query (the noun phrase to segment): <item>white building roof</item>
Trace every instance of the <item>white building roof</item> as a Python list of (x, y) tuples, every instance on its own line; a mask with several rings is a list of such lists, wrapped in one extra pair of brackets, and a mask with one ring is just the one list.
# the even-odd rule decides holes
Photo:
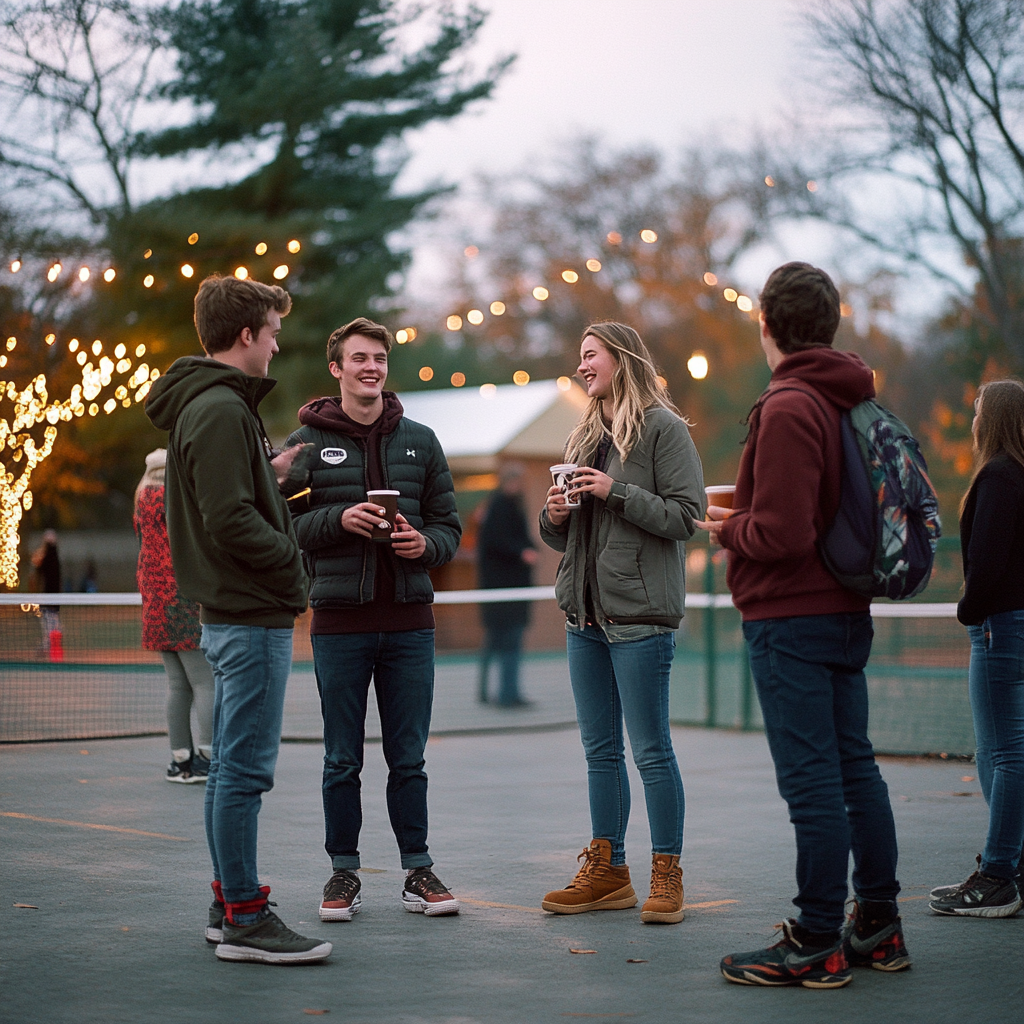
[(433, 428), (453, 469), (460, 468), (470, 471), (492, 469), (500, 455), (559, 459), (568, 434), (578, 420), (587, 397), (575, 383), (569, 391), (562, 391), (554, 380), (533, 382), (523, 385), (508, 384), (484, 389), (473, 388), (407, 392), (400, 395), (407, 417)]

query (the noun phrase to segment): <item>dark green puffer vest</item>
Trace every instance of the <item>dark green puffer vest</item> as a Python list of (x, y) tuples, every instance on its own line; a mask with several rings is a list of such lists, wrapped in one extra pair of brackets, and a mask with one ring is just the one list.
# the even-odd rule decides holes
[[(288, 438), (286, 446), (312, 442), (315, 446), (308, 510), (294, 514), (294, 526), (311, 581), (310, 602), (313, 607), (339, 607), (368, 603), (373, 599), (375, 562), (374, 542), (343, 530), (340, 517), (346, 508), (366, 500), (367, 482), (363, 441), (338, 432), (303, 425)], [(463, 531), (456, 509), (452, 477), (440, 444), (432, 430), (403, 416), (394, 431), (381, 439), (381, 457), (387, 488), (400, 491), (397, 510), (427, 539), (424, 556), (415, 560), (395, 559), (395, 600), (400, 603), (431, 603), (434, 590), (427, 570), (444, 565), (454, 557)]]

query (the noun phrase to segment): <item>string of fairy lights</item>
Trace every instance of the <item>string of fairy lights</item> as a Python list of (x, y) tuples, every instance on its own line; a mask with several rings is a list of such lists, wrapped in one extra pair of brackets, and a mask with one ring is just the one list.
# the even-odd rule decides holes
[[(475, 326), (483, 325), (487, 315), (482, 309), (472, 308), (465, 312), (454, 312), (446, 316), (445, 328), (452, 333), (462, 331), (466, 323)], [(706, 353), (696, 349), (687, 360), (688, 373), (697, 381), (707, 378), (710, 366)], [(724, 299), (737, 307), (743, 313), (753, 316), (754, 304), (752, 298), (728, 286), (721, 291)], [(538, 302), (547, 302), (558, 282), (535, 285), (529, 293)], [(578, 284), (583, 276), (578, 270), (568, 267), (560, 272), (560, 283), (570, 286)], [(487, 308), (492, 317), (502, 317), (508, 310), (508, 305), (500, 299), (491, 302)], [(417, 335), (416, 328), (408, 327), (396, 332), (396, 341), (401, 345), (413, 340)], [(651, 246), (658, 242), (659, 235), (653, 228), (644, 228), (639, 233), (640, 241)], [(584, 261), (585, 269), (592, 274), (600, 273), (603, 268), (601, 261), (592, 257)], [(605, 239), (609, 246), (620, 246), (623, 242), (623, 235), (617, 231), (609, 231)], [(530, 375), (524, 370), (517, 370), (512, 377), (513, 383), (521, 386), (530, 382)], [(709, 270), (702, 275), (701, 281), (711, 289), (718, 285), (718, 277)], [(451, 375), (450, 384), (458, 389), (466, 384), (466, 375), (457, 371)], [(425, 382), (433, 380), (434, 369), (424, 365), (419, 371), (419, 378)], [(480, 251), (476, 245), (465, 247), (463, 254), (468, 259), (476, 258)], [(495, 384), (481, 385), (480, 393), (486, 397), (494, 393)], [(563, 390), (569, 390), (572, 381), (567, 377), (559, 377), (558, 386)], [(773, 187), (775, 182), (766, 180), (766, 186)]]

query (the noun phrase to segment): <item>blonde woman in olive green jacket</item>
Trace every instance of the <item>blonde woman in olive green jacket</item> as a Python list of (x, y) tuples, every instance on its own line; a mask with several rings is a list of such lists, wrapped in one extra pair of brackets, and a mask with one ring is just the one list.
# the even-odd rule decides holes
[(552, 486), (540, 518), (541, 539), (564, 555), (556, 581), (556, 599), (566, 615), (569, 669), (588, 768), (592, 837), (581, 870), (567, 888), (548, 893), (541, 906), (554, 914), (631, 908), (638, 902), (626, 865), (624, 840), (631, 803), (624, 753), (624, 721), (644, 788), (652, 841), (652, 888), (640, 914), (643, 923), (676, 923), (684, 919), (682, 873), (679, 861), (683, 840), (684, 793), (668, 724), (668, 688), (676, 631), (684, 611), (684, 545), (705, 509), (701, 463), (686, 426), (658, 379), (652, 357), (634, 329), (617, 323), (600, 323), (584, 331), (578, 375), (587, 387), (590, 403), (567, 443), (565, 461), (578, 464), (568, 496), (581, 505), (571, 510), (562, 491)]

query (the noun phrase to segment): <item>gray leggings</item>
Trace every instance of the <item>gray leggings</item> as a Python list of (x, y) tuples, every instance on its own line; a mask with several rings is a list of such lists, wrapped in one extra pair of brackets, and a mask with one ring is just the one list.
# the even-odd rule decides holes
[[(214, 695), (214, 679), (212, 671), (201, 649), (176, 652), (162, 651), (161, 655), (168, 678), (169, 688), (167, 706), (168, 727), (171, 750), (204, 748), (208, 750), (212, 742)], [(190, 719), (190, 712), (194, 701), (198, 725), (196, 743), (193, 747)]]

